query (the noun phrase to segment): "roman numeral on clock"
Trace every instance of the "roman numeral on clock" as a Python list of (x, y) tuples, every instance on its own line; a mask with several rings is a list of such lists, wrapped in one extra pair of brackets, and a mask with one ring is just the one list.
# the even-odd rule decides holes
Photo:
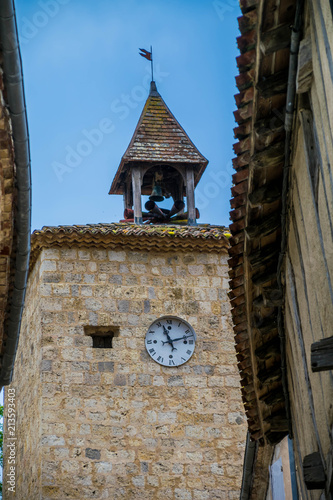
[(187, 350), (186, 352), (189, 356), (192, 352), (191, 350)]
[(147, 340), (147, 344), (152, 344), (152, 340)]
[(175, 366), (175, 364), (173, 360), (169, 360), (169, 366), (173, 366), (171, 365)]
[(161, 362), (162, 364), (164, 360), (164, 358), (160, 356), (159, 357), (158, 355), (157, 361)]
[(156, 353), (155, 349), (153, 348), (151, 349), (149, 349), (149, 352), (152, 354), (150, 355), (155, 355)]

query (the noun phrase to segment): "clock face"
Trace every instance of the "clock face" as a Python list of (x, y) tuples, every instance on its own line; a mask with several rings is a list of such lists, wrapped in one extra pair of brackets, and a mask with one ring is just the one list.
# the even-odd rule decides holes
[(185, 321), (179, 318), (170, 316), (165, 316), (154, 321), (149, 328), (145, 338), (145, 345), (148, 353), (154, 361), (164, 366), (178, 366), (188, 361), (192, 355), (195, 347), (196, 335), (192, 327)]

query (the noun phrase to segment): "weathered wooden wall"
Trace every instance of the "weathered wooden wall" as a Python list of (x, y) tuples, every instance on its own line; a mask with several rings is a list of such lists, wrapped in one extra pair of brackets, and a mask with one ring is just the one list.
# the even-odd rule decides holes
[(299, 58), (297, 111), (295, 119), (289, 198), (288, 227), (288, 247), (285, 266), (285, 322), (286, 326), (288, 377), (299, 488), (303, 498), (319, 499), (322, 490), (308, 491), (304, 483), (302, 463), (305, 456), (319, 451), (328, 479), (332, 474), (332, 467), (333, 379), (331, 371), (313, 373), (311, 367), (311, 344), (332, 335), (333, 315), (333, 242), (333, 191), (331, 166), (333, 162), (333, 68), (332, 60), (333, 32), (332, 14), (329, 2), (322, 0), (308, 1), (305, 7), (304, 32), (301, 47), (308, 46), (303, 68)]

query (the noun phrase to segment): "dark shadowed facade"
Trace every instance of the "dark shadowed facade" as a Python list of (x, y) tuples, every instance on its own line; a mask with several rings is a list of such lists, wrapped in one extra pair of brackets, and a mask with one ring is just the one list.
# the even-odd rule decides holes
[[(236, 79), (240, 93), (235, 96), (238, 109), (234, 114), (237, 122), (233, 182), (232, 194), (230, 268), (231, 299), (237, 356), (241, 375), (242, 395), (248, 419), (249, 438), (244, 466), (242, 498), (332, 498), (332, 365), (332, 329), (333, 319), (332, 296), (333, 260), (332, 229), (333, 208), (331, 167), (333, 158), (332, 131), (332, 51), (333, 41), (332, 6), (326, 1), (306, 1), (242, 0), (241, 5), (243, 14), (239, 21), (241, 36), (237, 39), (241, 54), (236, 60), (240, 71)], [(293, 440), (289, 442), (282, 438), (288, 435)], [(286, 475), (290, 484), (286, 488)]]

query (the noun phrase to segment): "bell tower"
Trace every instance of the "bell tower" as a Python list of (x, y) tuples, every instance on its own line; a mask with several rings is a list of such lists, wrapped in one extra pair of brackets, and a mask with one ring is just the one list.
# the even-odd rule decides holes
[[(153, 80), (150, 85), (150, 92), (129, 145), (121, 160), (119, 167), (113, 180), (109, 194), (122, 194), (124, 198), (124, 214), (125, 220), (139, 224), (148, 223), (186, 223), (194, 226), (198, 217), (198, 212), (195, 207), (195, 189), (208, 163), (207, 159), (200, 153), (171, 112), (157, 90), (156, 84)], [(157, 206), (155, 202), (160, 202), (171, 196), (174, 203), (170, 211)], [(142, 211), (141, 195), (149, 195), (149, 200), (145, 205), (146, 213)], [(186, 211), (184, 212), (185, 205), (184, 198), (186, 196)]]
[[(124, 221), (110, 223), (49, 227), (34, 231), (31, 240), (30, 271), (14, 376), (8, 394), (15, 394), (16, 426), (15, 498), (33, 500), (67, 499), (154, 500), (174, 499), (193, 500), (239, 498), (246, 430), (228, 295), (228, 231), (224, 227), (196, 223), (195, 188), (208, 162), (199, 152), (166, 106), (152, 81), (149, 95), (135, 131), (114, 178), (110, 193), (124, 196)], [(5, 459), (4, 479), (7, 490), (13, 470)], [(142, 212), (142, 195), (148, 200)]]

